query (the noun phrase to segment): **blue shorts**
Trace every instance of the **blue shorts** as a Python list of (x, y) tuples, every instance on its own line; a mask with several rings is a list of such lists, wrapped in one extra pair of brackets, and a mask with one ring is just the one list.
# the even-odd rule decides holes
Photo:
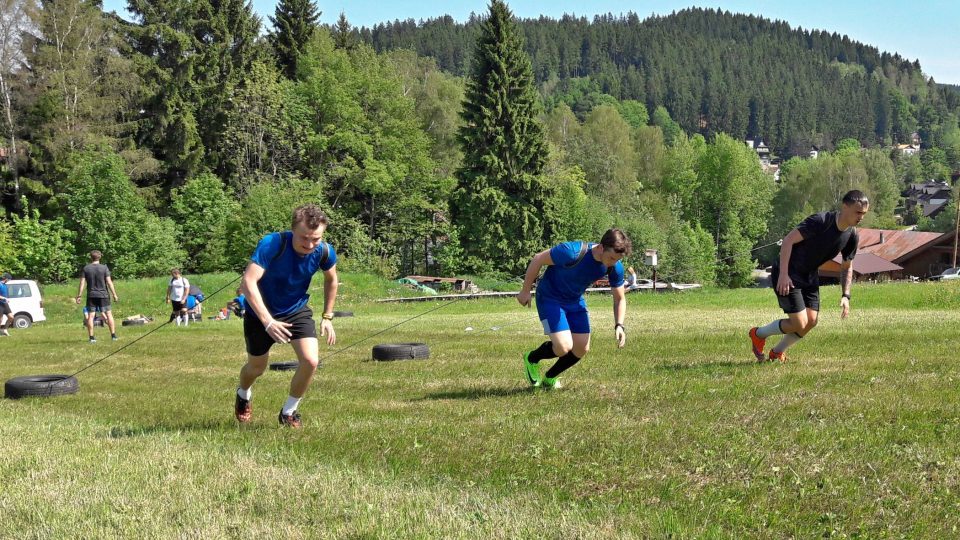
[(536, 296), (536, 304), (539, 318), (544, 328), (544, 333), (548, 335), (556, 332), (569, 331), (575, 334), (589, 334), (591, 331), (588, 311), (586, 307), (585, 301), (582, 297), (572, 302), (567, 302)]

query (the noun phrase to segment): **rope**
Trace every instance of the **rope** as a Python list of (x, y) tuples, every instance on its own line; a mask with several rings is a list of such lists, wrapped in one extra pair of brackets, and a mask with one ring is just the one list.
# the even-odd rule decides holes
[[(118, 349), (111, 352), (99, 359), (77, 371), (62, 380), (52, 382), (47, 384), (48, 394), (52, 391), (52, 387), (89, 369), (117, 354), (129, 347), (151, 335), (172, 322), (169, 320), (157, 327), (126, 344)], [(232, 285), (242, 277), (242, 274), (229, 282), (206, 297), (200, 303), (205, 302), (228, 287)]]

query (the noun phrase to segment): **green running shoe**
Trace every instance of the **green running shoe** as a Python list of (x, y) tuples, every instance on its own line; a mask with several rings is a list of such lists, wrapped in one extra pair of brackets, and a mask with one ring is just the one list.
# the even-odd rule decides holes
[(523, 357), (526, 377), (532, 386), (537, 387), (541, 386), (541, 382), (542, 380), (538, 363), (530, 362), (528, 358), (532, 351), (527, 351)]
[(546, 389), (559, 389), (563, 387), (558, 377), (551, 378), (545, 377), (542, 380), (542, 387)]

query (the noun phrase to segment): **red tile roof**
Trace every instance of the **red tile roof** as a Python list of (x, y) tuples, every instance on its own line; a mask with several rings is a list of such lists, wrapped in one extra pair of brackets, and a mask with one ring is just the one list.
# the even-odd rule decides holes
[[(858, 254), (865, 253), (870, 253), (890, 262), (899, 263), (908, 255), (943, 236), (943, 233), (894, 230), (887, 230), (858, 228), (859, 241)], [(883, 239), (881, 244), (881, 234)]]
[[(864, 275), (903, 270), (903, 267), (899, 266), (871, 253), (858, 253), (853, 262), (853, 269), (856, 274)], [(841, 264), (841, 255), (839, 253), (832, 261), (838, 264)]]

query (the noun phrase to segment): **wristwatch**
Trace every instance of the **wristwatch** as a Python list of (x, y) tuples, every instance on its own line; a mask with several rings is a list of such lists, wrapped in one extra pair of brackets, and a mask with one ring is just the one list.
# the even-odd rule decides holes
[(625, 326), (621, 323), (616, 323), (615, 325), (615, 329), (618, 327), (624, 330), (625, 332)]
[(849, 300), (851, 299), (851, 295), (849, 293), (845, 293), (841, 296), (848, 299)]
[(332, 320), (333, 318), (333, 313), (323, 313), (322, 315), (322, 319), (325, 320)]

